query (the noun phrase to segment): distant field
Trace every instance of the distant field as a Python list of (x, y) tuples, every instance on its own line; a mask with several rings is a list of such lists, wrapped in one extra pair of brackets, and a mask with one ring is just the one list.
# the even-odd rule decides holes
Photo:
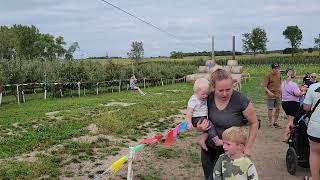
[[(185, 57), (181, 59), (161, 58), (145, 58), (140, 62), (150, 62), (169, 61), (193, 61), (201, 59), (205, 60), (209, 60), (211, 58), (207, 56), (192, 56), (190, 57)], [(132, 62), (133, 61), (127, 58), (118, 58), (116, 59), (90, 59), (88, 60), (104, 61), (111, 60), (115, 63), (124, 64), (131, 64)], [(284, 57), (291, 56), (291, 54), (269, 53), (271, 54), (260, 54), (256, 55), (256, 58), (269, 57)], [(239, 60), (240, 59), (248, 59), (253, 58), (253, 55), (238, 55), (234, 57)], [(227, 60), (232, 59), (232, 56), (215, 56), (215, 59), (218, 60)], [(318, 51), (314, 51), (311, 53), (306, 53), (308, 52), (303, 53), (303, 55), (308, 56), (315, 56), (319, 54), (319, 52)]]

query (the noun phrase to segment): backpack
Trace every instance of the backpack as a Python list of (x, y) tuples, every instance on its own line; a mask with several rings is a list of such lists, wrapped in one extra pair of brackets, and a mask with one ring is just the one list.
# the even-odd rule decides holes
[(320, 99), (319, 99), (312, 110), (310, 111), (306, 111), (303, 109), (303, 105), (300, 106), (299, 110), (295, 113), (294, 118), (294, 122), (295, 126), (296, 124), (300, 124), (300, 122), (302, 122), (306, 123), (307, 126), (309, 121), (311, 117), (311, 116), (319, 104), (320, 103)]

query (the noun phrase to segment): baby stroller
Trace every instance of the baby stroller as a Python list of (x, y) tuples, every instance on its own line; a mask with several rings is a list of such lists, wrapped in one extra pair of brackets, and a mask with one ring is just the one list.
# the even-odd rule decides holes
[(292, 128), (291, 126), (291, 133), (288, 142), (289, 147), (287, 151), (286, 158), (286, 162), (287, 170), (291, 175), (295, 175), (298, 166), (306, 168), (310, 167), (309, 166), (309, 144), (307, 132), (307, 122), (309, 118), (307, 117), (307, 113), (303, 110), (302, 105), (299, 110), (295, 115), (294, 120), (294, 124)]

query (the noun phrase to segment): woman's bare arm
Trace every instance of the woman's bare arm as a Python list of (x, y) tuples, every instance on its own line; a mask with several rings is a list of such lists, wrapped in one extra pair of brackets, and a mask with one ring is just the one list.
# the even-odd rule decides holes
[(257, 133), (258, 127), (258, 123), (256, 113), (252, 103), (249, 103), (249, 104), (245, 110), (244, 109), (243, 114), (248, 121), (250, 125), (248, 139), (248, 141), (245, 148), (245, 154), (250, 155), (252, 149)]

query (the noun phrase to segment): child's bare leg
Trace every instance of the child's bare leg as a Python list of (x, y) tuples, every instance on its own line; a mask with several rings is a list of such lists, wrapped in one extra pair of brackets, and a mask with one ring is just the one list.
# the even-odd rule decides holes
[(202, 134), (198, 142), (198, 143), (201, 147), (203, 150), (208, 151), (207, 147), (205, 143), (205, 142), (208, 137), (208, 133), (202, 133)]
[(145, 95), (145, 94), (139, 87), (135, 86), (135, 90), (136, 88), (141, 95)]

